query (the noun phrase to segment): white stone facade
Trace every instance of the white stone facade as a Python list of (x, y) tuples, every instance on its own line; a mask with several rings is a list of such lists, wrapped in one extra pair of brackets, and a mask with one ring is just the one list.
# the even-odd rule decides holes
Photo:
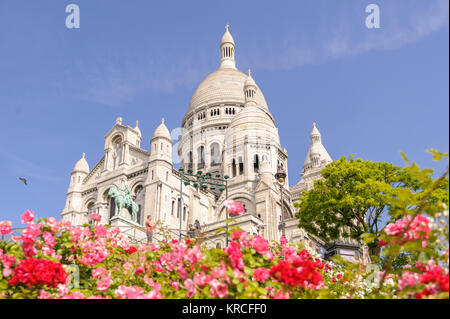
[[(188, 110), (181, 122), (182, 135), (176, 147), (183, 168), (206, 173), (228, 175), (228, 198), (244, 203), (247, 213), (234, 219), (235, 223), (251, 234), (259, 234), (270, 240), (279, 240), (281, 233), (279, 226), (281, 219), (280, 187), (274, 177), (279, 165), (288, 173), (287, 152), (281, 145), (274, 119), (270, 112), (264, 96), (249, 73), (245, 74), (236, 68), (235, 55), (235, 43), (227, 28), (220, 44), (221, 59), (219, 69), (208, 76), (198, 87), (191, 99)], [(225, 247), (225, 234), (216, 232), (224, 226), (225, 210), (223, 203), (225, 199), (225, 191), (196, 189), (193, 185), (183, 187), (182, 206), (180, 210), (180, 172), (173, 166), (172, 156), (173, 142), (164, 121), (156, 129), (152, 138), (150, 151), (141, 148), (142, 137), (137, 122), (134, 128), (123, 124), (119, 117), (115, 124), (105, 137), (104, 157), (90, 170), (84, 155), (76, 164), (72, 173), (62, 218), (76, 224), (89, 223), (89, 213), (97, 212), (102, 216), (101, 224), (109, 224), (121, 227), (124, 232), (138, 241), (145, 241), (144, 221), (151, 214), (153, 222), (160, 221), (171, 230), (175, 239), (181, 222), (184, 235), (188, 226), (198, 219), (203, 227), (205, 240), (210, 246)], [(322, 244), (298, 228), (292, 201), (300, 196), (302, 190), (310, 189), (323, 167), (332, 161), (322, 144), (320, 134), (315, 125), (311, 134), (311, 146), (304, 164), (301, 181), (291, 188), (287, 177), (284, 188), (284, 206), (287, 238), (292, 241), (311, 240), (318, 245)], [(119, 216), (107, 192), (114, 185), (120, 187), (128, 185), (140, 209), (137, 223), (130, 220), (125, 209)]]

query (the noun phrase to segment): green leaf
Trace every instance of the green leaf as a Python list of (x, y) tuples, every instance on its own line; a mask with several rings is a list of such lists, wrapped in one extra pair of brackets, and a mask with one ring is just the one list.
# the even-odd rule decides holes
[(373, 241), (377, 239), (376, 235), (371, 233), (365, 233), (361, 235), (362, 239), (366, 245), (367, 244), (372, 243)]

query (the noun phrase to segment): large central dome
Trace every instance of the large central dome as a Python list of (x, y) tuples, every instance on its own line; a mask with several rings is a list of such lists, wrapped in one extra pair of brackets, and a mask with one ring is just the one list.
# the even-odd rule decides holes
[[(231, 68), (220, 68), (211, 74), (198, 86), (191, 99), (188, 112), (194, 110), (198, 107), (208, 103), (208, 104), (218, 102), (244, 104), (245, 98), (243, 89), (245, 80), (247, 79), (247, 75), (237, 69)], [(258, 89), (255, 97), (257, 104), (267, 109), (267, 104), (264, 96), (259, 88)]]
[[(191, 99), (189, 106), (188, 113), (206, 104), (224, 103), (237, 104), (244, 104), (245, 100), (243, 88), (247, 75), (238, 70), (235, 65), (235, 44), (232, 36), (229, 31), (227, 25), (226, 31), (222, 38), (220, 46), (221, 57), (219, 69), (211, 74), (198, 86)], [(258, 88), (255, 100), (263, 108), (267, 109), (267, 103), (260, 89)]]

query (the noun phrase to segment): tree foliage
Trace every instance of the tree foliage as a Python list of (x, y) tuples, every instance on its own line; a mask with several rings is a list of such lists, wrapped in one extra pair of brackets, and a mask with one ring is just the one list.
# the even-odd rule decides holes
[[(384, 162), (376, 162), (344, 157), (328, 165), (322, 172), (323, 179), (315, 181), (314, 188), (304, 193), (299, 202), (295, 204), (298, 209), (296, 216), (299, 220), (300, 227), (326, 241), (348, 238), (359, 240), (365, 239), (370, 247), (377, 247), (380, 234), (385, 224), (396, 220), (421, 206), (427, 214), (431, 214), (437, 211), (439, 202), (448, 204), (448, 180), (445, 176), (435, 188), (429, 189), (435, 182), (432, 169), (420, 169), (414, 162), (410, 165), (406, 157), (402, 154), (407, 164), (405, 168)], [(435, 160), (439, 156), (439, 152), (432, 151)]]

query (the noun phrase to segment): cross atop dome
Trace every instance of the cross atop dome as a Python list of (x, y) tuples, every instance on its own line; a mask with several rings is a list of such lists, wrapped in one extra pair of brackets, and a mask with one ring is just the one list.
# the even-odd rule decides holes
[(225, 27), (226, 28), (226, 32), (229, 32), (229, 27), (230, 27), (228, 23), (227, 23)]

